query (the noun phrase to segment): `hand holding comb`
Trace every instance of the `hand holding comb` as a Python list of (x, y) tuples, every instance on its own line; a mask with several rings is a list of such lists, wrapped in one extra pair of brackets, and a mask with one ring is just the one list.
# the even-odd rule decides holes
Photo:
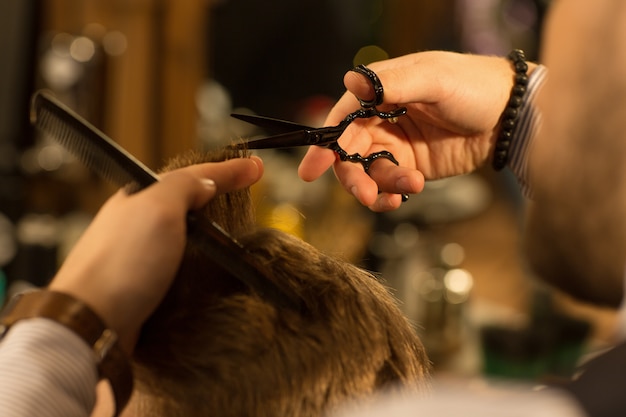
[[(31, 111), (31, 123), (38, 129), (54, 139), (99, 176), (125, 189), (129, 193), (137, 192), (160, 180), (158, 175), (147, 167), (107, 136), (62, 103), (49, 93), (44, 91), (38, 91), (32, 96)], [(191, 213), (188, 217), (188, 230), (193, 233), (194, 239), (201, 239), (212, 261), (241, 281), (258, 294), (279, 306), (298, 308), (300, 304), (283, 292), (271, 281), (266, 278), (250, 261), (250, 256), (245, 249), (214, 222), (203, 222), (201, 231), (196, 230), (197, 226)]]

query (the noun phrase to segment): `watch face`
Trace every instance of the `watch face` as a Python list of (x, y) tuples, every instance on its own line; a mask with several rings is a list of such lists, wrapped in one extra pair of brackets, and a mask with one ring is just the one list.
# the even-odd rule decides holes
[(7, 217), (0, 213), (0, 268), (8, 264), (15, 256), (17, 252), (17, 244), (15, 234), (15, 229), (13, 224)]

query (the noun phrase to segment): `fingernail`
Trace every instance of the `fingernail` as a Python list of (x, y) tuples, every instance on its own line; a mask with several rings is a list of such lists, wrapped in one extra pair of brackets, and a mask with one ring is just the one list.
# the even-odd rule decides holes
[(216, 188), (216, 184), (214, 180), (205, 178), (203, 179), (201, 179), (201, 181), (204, 187), (209, 190), (215, 190)]
[(358, 199), (358, 190), (356, 186), (352, 186), (350, 189), (351, 194)]

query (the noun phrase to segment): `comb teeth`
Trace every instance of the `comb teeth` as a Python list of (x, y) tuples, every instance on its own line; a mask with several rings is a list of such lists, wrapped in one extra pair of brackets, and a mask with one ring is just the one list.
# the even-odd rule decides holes
[(100, 131), (45, 92), (37, 92), (33, 98), (31, 110), (31, 121), (35, 127), (55, 140), (63, 146), (79, 160), (92, 169), (99, 175), (117, 185), (126, 185), (127, 192), (135, 192), (148, 186), (158, 180), (158, 176)]

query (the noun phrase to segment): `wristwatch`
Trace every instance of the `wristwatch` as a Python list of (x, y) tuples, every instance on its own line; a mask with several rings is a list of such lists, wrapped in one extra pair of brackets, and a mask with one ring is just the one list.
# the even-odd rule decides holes
[(115, 401), (116, 417), (127, 404), (133, 389), (133, 376), (129, 361), (126, 355), (120, 348), (117, 335), (113, 330), (109, 329), (97, 314), (83, 302), (65, 293), (47, 290), (36, 290), (22, 293), (13, 297), (3, 311), (0, 317), (0, 338), (5, 335), (11, 326), (20, 320), (32, 318), (45, 318), (53, 320), (70, 329), (82, 338), (92, 349), (95, 355), (100, 378), (109, 380)]

